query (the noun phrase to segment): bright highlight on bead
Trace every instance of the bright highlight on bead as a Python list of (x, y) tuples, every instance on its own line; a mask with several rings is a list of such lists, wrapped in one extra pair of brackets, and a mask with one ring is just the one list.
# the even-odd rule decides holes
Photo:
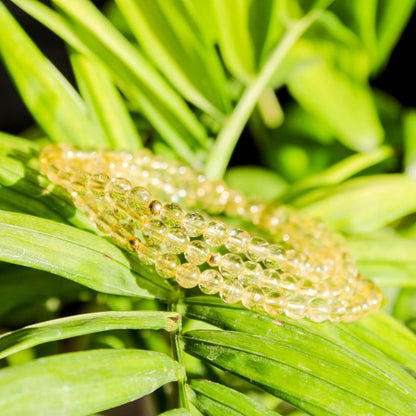
[[(381, 291), (371, 282), (359, 275), (354, 261), (341, 236), (328, 229), (322, 221), (301, 217), (290, 209), (277, 203), (266, 203), (257, 199), (250, 200), (238, 191), (229, 189), (223, 181), (208, 181), (198, 172), (177, 162), (169, 162), (145, 149), (134, 153), (109, 151), (83, 152), (67, 145), (45, 147), (40, 157), (41, 168), (51, 181), (67, 189), (76, 205), (83, 208), (90, 221), (102, 232), (110, 237), (117, 245), (136, 251), (140, 261), (147, 265), (153, 265), (160, 276), (167, 279), (175, 279), (180, 286), (187, 288), (198, 286), (203, 293), (211, 295), (218, 293), (225, 303), (241, 302), (247, 308), (273, 315), (284, 314), (293, 319), (308, 318), (314, 322), (333, 321), (353, 321), (379, 309), (382, 298)], [(199, 211), (236, 217), (249, 221), (272, 237), (270, 242), (260, 236), (250, 235), (246, 230), (227, 226), (224, 222), (209, 217)]]

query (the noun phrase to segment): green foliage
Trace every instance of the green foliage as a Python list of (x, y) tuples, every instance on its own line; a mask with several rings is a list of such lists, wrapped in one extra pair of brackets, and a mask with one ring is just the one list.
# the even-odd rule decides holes
[[(52, 8), (34, 0), (11, 0), (65, 41), (78, 88), (74, 90), (22, 29), (5, 6), (0, 3), (0, 55), (38, 127), (36, 138), (27, 139), (0, 132), (0, 326), (0, 389), (1, 415), (92, 415), (149, 394), (154, 412), (168, 416), (201, 415), (410, 415), (416, 413), (416, 181), (416, 110), (403, 108), (393, 98), (372, 89), (369, 81), (383, 69), (413, 10), (416, 1), (373, 0), (369, 1), (237, 0), (109, 0), (103, 14), (88, 0), (52, 0)], [(384, 311), (350, 324), (314, 323), (260, 315), (193, 291), (182, 291), (99, 234), (61, 188), (52, 185), (39, 171), (38, 157), (43, 144), (64, 142), (93, 147), (135, 150), (145, 146), (172, 159), (183, 160), (247, 194), (270, 200), (278, 198), (305, 213), (321, 217), (334, 229), (344, 233), (361, 272), (381, 285), (389, 302)], [(244, 128), (265, 166), (227, 167)], [(290, 93), (291, 101), (281, 106), (279, 99), (283, 85)], [(287, 402), (272, 409), (270, 394)]]

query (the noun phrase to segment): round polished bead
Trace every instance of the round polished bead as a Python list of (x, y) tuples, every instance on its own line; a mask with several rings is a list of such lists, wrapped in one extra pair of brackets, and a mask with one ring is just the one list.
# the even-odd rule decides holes
[(187, 261), (193, 264), (198, 265), (205, 263), (207, 261), (210, 254), (210, 250), (207, 244), (199, 240), (195, 240), (187, 245), (186, 250), (184, 254)]
[(279, 287), (285, 290), (295, 292), (297, 288), (297, 285), (299, 280), (296, 276), (289, 273), (281, 273), (279, 276)]
[(235, 254), (230, 254), (230, 253), (223, 256), (222, 257), (219, 269), (222, 275), (226, 278), (237, 278), (240, 274), (243, 268), (243, 261), (241, 257)]
[(189, 238), (186, 233), (182, 227), (170, 227), (165, 235), (163, 243), (167, 251), (172, 254), (179, 254), (183, 253), (186, 249), (189, 243)]
[(257, 236), (253, 236), (250, 240), (247, 245), (246, 254), (249, 259), (256, 262), (261, 262), (267, 257), (269, 244), (264, 238)]
[(330, 309), (327, 300), (322, 298), (313, 298), (309, 303), (307, 310), (307, 316), (311, 321), (316, 322), (322, 322), (328, 320), (329, 318)]
[(290, 318), (295, 320), (304, 318), (306, 316), (307, 308), (307, 302), (303, 296), (301, 296), (294, 294), (295, 295), (288, 296), (285, 311), (286, 316)]
[(185, 263), (178, 267), (176, 274), (176, 280), (179, 285), (184, 288), (192, 288), (199, 284), (200, 273), (199, 269), (195, 264)]
[(282, 314), (286, 307), (287, 303), (287, 299), (279, 290), (273, 291), (269, 291), (268, 289), (265, 293), (263, 289), (264, 296), (263, 303), (264, 310), (271, 315)]
[(118, 224), (117, 220), (112, 213), (106, 210), (107, 211), (102, 211), (97, 213), (94, 219), (94, 223), (97, 229), (105, 234), (109, 235), (112, 231), (112, 229)]
[(57, 178), (58, 184), (59, 182), (62, 186), (66, 187), (70, 185), (72, 177), (74, 174), (73, 170), (72, 170), (68, 168), (64, 168), (60, 170), (59, 170), (56, 176)]
[(285, 260), (285, 251), (281, 245), (277, 244), (271, 244), (268, 248), (266, 257), (264, 258), (263, 262), (266, 267), (274, 269), (278, 269), (284, 264)]
[(248, 232), (240, 228), (232, 228), (228, 233), (228, 237), (223, 245), (232, 253), (242, 253), (246, 251), (247, 246), (250, 239), (250, 236)]
[(219, 252), (211, 252), (208, 258), (207, 262), (209, 266), (213, 267), (217, 267), (221, 264), (222, 256)]
[(189, 212), (185, 214), (183, 219), (182, 224), (188, 236), (193, 237), (198, 237), (202, 234), (205, 228), (206, 221), (203, 215), (197, 212)]
[(199, 283), (199, 287), (202, 292), (209, 295), (215, 294), (219, 291), (224, 280), (221, 274), (216, 271), (212, 269), (208, 269), (201, 273)]
[(276, 270), (272, 269), (264, 269), (261, 277), (258, 282), (258, 286), (264, 289), (268, 289), (270, 291), (275, 291), (280, 289), (280, 285), (279, 274)]
[(74, 173), (71, 178), (71, 186), (70, 184), (72, 191), (73, 191), (80, 194), (84, 194), (88, 191), (87, 185), (90, 175), (86, 172), (75, 170)]
[(129, 245), (129, 241), (133, 238), (134, 234), (133, 230), (126, 224), (121, 225), (117, 223), (117, 225), (113, 227), (110, 234), (109, 235), (110, 237), (116, 245), (121, 246), (127, 246)]
[(158, 216), (160, 213), (162, 207), (162, 203), (160, 201), (156, 200), (151, 200), (148, 206), (149, 212), (152, 214), (150, 215)]
[(109, 197), (113, 200), (117, 202), (123, 202), (127, 200), (128, 193), (131, 189), (131, 184), (127, 179), (117, 177), (112, 179), (107, 185), (106, 189), (107, 189)]
[(211, 246), (216, 247), (223, 245), (227, 238), (227, 227), (223, 222), (215, 220), (210, 220), (206, 225), (203, 235), (205, 242)]
[(221, 286), (220, 291), (220, 296), (223, 301), (227, 303), (232, 304), (239, 302), (241, 300), (243, 292), (243, 288), (240, 282), (236, 280), (225, 280)]
[(170, 254), (163, 254), (158, 256), (155, 263), (155, 267), (158, 274), (162, 277), (168, 279), (174, 277), (176, 273), (177, 268), (179, 267), (181, 263), (178, 257), (174, 255)]
[(160, 216), (162, 221), (166, 224), (172, 226), (176, 226), (180, 225), (184, 215), (184, 211), (180, 205), (176, 203), (171, 202), (169, 203), (163, 204), (163, 205), (160, 211)]
[(160, 245), (164, 238), (167, 231), (167, 227), (159, 220), (155, 219), (151, 219), (144, 224), (142, 230), (143, 236), (148, 244), (153, 246)]
[(229, 194), (228, 199), (225, 206), (225, 214), (230, 217), (241, 217), (244, 215), (244, 211), (246, 204), (246, 199), (244, 195), (240, 192), (235, 190), (229, 190)]
[(211, 214), (218, 214), (223, 212), (228, 199), (229, 194), (224, 181), (218, 180), (212, 181), (205, 181), (199, 188), (197, 194), (203, 201), (204, 209)]
[(238, 276), (239, 281), (244, 285), (242, 286), (258, 285), (258, 283), (261, 279), (263, 275), (263, 270), (259, 263), (248, 261), (243, 264), (242, 272)]
[(151, 200), (151, 196), (149, 192), (146, 188), (139, 186), (132, 188), (128, 194), (128, 199), (127, 199), (129, 207), (133, 210), (139, 213), (144, 213), (148, 205)]
[(94, 174), (89, 177), (87, 186), (94, 196), (98, 197), (102, 197), (106, 194), (106, 190), (107, 186), (110, 182), (110, 180), (109, 176), (103, 173), (98, 173), (100, 174)]
[(138, 257), (141, 262), (147, 265), (151, 265), (155, 263), (156, 260), (159, 255), (159, 251), (158, 248), (154, 247), (150, 247), (143, 244), (143, 245), (139, 246), (137, 250)]
[(249, 309), (259, 309), (262, 307), (263, 301), (263, 293), (261, 289), (259, 287), (255, 286), (249, 286), (243, 289), (242, 297), (241, 301), (244, 306)]

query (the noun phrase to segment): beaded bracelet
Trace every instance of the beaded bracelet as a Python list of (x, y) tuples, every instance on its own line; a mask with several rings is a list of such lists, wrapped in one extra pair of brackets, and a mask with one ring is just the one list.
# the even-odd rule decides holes
[[(330, 321), (353, 321), (379, 309), (382, 298), (381, 290), (360, 275), (342, 237), (328, 229), (323, 222), (312, 218), (304, 218), (278, 203), (266, 203), (257, 199), (248, 199), (240, 192), (228, 188), (224, 182), (207, 180), (197, 171), (178, 162), (169, 162), (146, 149), (136, 152), (95, 151), (85, 152), (67, 145), (50, 145), (45, 147), (40, 157), (41, 168), (50, 181), (67, 189), (77, 207), (82, 207), (91, 222), (119, 246), (136, 251), (140, 261), (148, 265), (153, 265), (160, 276), (167, 279), (174, 278), (182, 288), (199, 287), (203, 293), (211, 295), (218, 293), (223, 301), (230, 304), (240, 302), (247, 308), (272, 315), (285, 314), (294, 320), (306, 317), (315, 322)], [(251, 234), (242, 228), (230, 226), (212, 216), (222, 214), (240, 219), (256, 227), (263, 236)]]

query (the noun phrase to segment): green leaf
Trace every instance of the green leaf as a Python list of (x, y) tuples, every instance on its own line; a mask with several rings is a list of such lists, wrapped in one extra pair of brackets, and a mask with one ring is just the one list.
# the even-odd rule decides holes
[(266, 200), (271, 200), (276, 198), (286, 186), (286, 182), (273, 171), (261, 167), (253, 166), (240, 166), (238, 167), (233, 167), (228, 170), (225, 177), (226, 182), (231, 188), (235, 188), (240, 190), (249, 196), (255, 195)]
[(52, 356), (4, 369), (0, 371), (0, 388), (2, 392), (0, 400), (0, 411), (3, 416), (44, 416), (51, 415), (80, 416), (108, 409), (131, 401), (150, 393), (166, 383), (183, 378), (184, 374), (183, 368), (166, 355), (157, 352), (127, 349), (118, 350), (96, 350), (71, 353)]
[(97, 132), (97, 136), (103, 138), (103, 146), (109, 148), (116, 148), (126, 150), (138, 150), (141, 146), (141, 140), (135, 127), (132, 119), (129, 114), (126, 106), (119, 92), (115, 86), (106, 68), (100, 62), (73, 51), (70, 56), (77, 82), (82, 95), (88, 106), (92, 120), (96, 126)]
[(315, 63), (308, 66), (289, 81), (288, 85), (291, 93), (301, 106), (315, 115), (324, 123), (330, 126), (337, 138), (345, 145), (353, 150), (364, 151), (372, 150), (382, 142), (384, 133), (378, 118), (376, 108), (369, 87), (363, 83), (359, 83), (351, 79), (328, 62), (318, 57)]
[(154, 64), (189, 101), (220, 120), (230, 109), (230, 101), (226, 92), (226, 78), (213, 44), (206, 44), (198, 28), (182, 2), (178, 1), (148, 1), (116, 0), (125, 18), (129, 22), (131, 29), (142, 48), (152, 60)]
[(120, 312), (102, 312), (78, 315), (48, 321), (28, 326), (15, 331), (4, 334), (0, 336), (0, 359), (20, 351), (48, 342), (61, 340), (82, 335), (111, 330), (120, 329), (163, 329), (168, 331), (172, 331), (176, 330), (179, 324), (180, 315), (176, 313), (145, 311), (132, 311)]
[[(327, 322), (317, 324), (305, 319), (295, 321), (283, 316), (272, 317), (259, 315), (251, 311), (225, 304), (218, 299), (205, 297), (186, 298), (187, 307), (186, 314), (189, 318), (198, 319), (231, 331), (241, 331), (256, 336), (269, 338), (279, 343), (290, 346), (296, 350), (308, 352), (309, 357), (297, 365), (309, 368), (308, 359), (320, 362), (330, 362), (349, 369), (357, 373), (369, 375), (378, 379), (381, 384), (385, 384), (406, 394), (411, 390), (416, 393), (416, 380), (400, 366), (410, 362), (408, 357), (412, 354), (411, 344), (406, 339), (402, 344), (400, 338), (390, 338), (390, 343), (400, 345), (397, 349), (397, 355), (394, 359), (398, 361), (401, 365), (389, 359), (381, 352), (377, 350), (379, 342), (376, 338), (373, 343), (370, 335), (366, 340), (362, 340), (350, 331), (350, 324), (332, 324)], [(337, 377), (337, 373), (329, 376), (328, 372), (327, 377)], [(390, 327), (387, 322), (386, 328)], [(341, 375), (342, 370), (338, 370)], [(413, 367), (412, 363), (409, 368)]]
[(174, 290), (167, 281), (159, 277), (153, 268), (141, 264), (136, 257), (131, 256), (106, 240), (88, 232), (55, 222), (26, 215), (0, 211), (0, 260), (52, 272), (100, 292), (129, 296), (135, 296), (168, 300), (174, 297)]
[(353, 370), (349, 365), (341, 365), (329, 357), (317, 359), (306, 338), (302, 341), (303, 348), (297, 348), (293, 344), (264, 337), (229, 331), (209, 330), (195, 330), (184, 334), (185, 351), (209, 363), (242, 376), (299, 408), (315, 415), (333, 414), (342, 415), (370, 414), (375, 415), (406, 415), (416, 411), (416, 391), (400, 391), (366, 371), (359, 361), (349, 360), (352, 365), (356, 364), (359, 369)]
[(377, 29), (378, 45), (377, 55), (373, 66), (375, 71), (379, 71), (386, 62), (401, 34), (411, 16), (416, 4), (415, 0), (402, 0), (399, 2), (392, 0), (379, 0), (377, 16)]
[(192, 380), (190, 386), (196, 394), (192, 400), (198, 409), (206, 415), (211, 416), (220, 416), (224, 415), (241, 416), (278, 416), (278, 413), (272, 411), (264, 406), (260, 403), (228, 387), (206, 380)]
[(178, 409), (175, 409), (164, 412), (158, 415), (159, 416), (189, 416), (191, 415), (186, 409), (182, 408)]
[(0, 53), (26, 105), (34, 117), (52, 141), (88, 145), (95, 144), (90, 123), (86, 115), (85, 105), (71, 86), (50, 62), (42, 54), (14, 19), (3, 4), (0, 4), (0, 36), (2, 40), (0, 47)]
[(404, 148), (405, 153), (404, 164), (406, 174), (410, 177), (416, 179), (416, 109), (411, 109), (405, 114), (403, 123), (404, 123)]
[(374, 279), (376, 283), (383, 286), (416, 287), (416, 241), (411, 239), (376, 234), (376, 235), (349, 237), (347, 241), (349, 248), (357, 260), (359, 270), (365, 275)]
[(323, 218), (332, 227), (338, 230), (349, 233), (356, 233), (373, 231), (416, 210), (416, 181), (400, 174), (389, 174), (356, 178), (339, 185), (310, 192), (294, 201), (294, 206), (306, 214)]

